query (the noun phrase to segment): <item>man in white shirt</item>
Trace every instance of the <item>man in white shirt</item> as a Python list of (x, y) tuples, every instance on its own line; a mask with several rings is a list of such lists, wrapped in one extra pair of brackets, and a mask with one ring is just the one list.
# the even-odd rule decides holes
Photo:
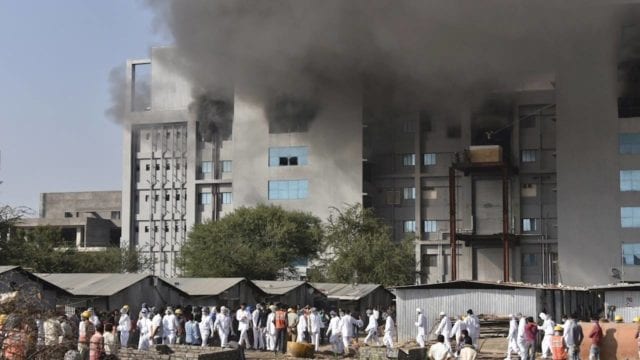
[(245, 303), (241, 303), (240, 308), (236, 312), (236, 319), (238, 322), (238, 330), (240, 333), (238, 344), (241, 347), (244, 341), (245, 349), (251, 349), (251, 345), (249, 341), (248, 335), (250, 316), (247, 312)]
[(367, 331), (367, 336), (365, 337), (364, 342), (367, 345), (369, 345), (369, 341), (373, 341), (377, 346), (381, 346), (377, 332), (378, 328), (377, 319), (375, 315), (372, 310), (368, 309), (367, 308), (366, 313), (368, 316), (368, 323), (365, 329), (366, 333)]
[(347, 355), (349, 354), (349, 347), (354, 336), (354, 327), (358, 327), (358, 328), (363, 326), (362, 320), (357, 319), (353, 318), (350, 313), (346, 313), (341, 319), (341, 331), (344, 348), (344, 354)]
[(320, 332), (322, 324), (322, 320), (315, 307), (313, 307), (309, 316), (311, 339), (312, 344), (315, 346), (315, 352), (319, 351), (320, 341)]
[(427, 330), (427, 321), (426, 317), (422, 312), (421, 308), (416, 308), (417, 316), (417, 321), (414, 323), (417, 328), (417, 332), (416, 341), (421, 348), (424, 348), (425, 346)]
[(445, 340), (443, 335), (438, 335), (437, 340), (438, 342), (431, 346), (428, 353), (429, 359), (434, 360), (444, 360), (448, 359), (453, 358), (449, 348), (444, 344), (444, 340)]
[(332, 347), (334, 354), (338, 354), (343, 352), (342, 346), (341, 333), (341, 329), (342, 327), (341, 322), (341, 318), (337, 316), (335, 310), (330, 312), (331, 319), (328, 326), (327, 335), (329, 337), (329, 341)]
[(467, 330), (473, 342), (473, 345), (477, 350), (478, 346), (478, 340), (480, 333), (480, 324), (479, 320), (476, 315), (475, 316), (471, 308), (467, 312), (467, 316), (465, 320), (467, 326)]
[(383, 318), (386, 316), (385, 323), (384, 331), (383, 344), (389, 349), (393, 349), (393, 338), (395, 331), (395, 325), (392, 316), (384, 313)]
[(518, 319), (512, 314), (510, 314), (509, 330), (507, 338), (508, 343), (507, 356), (505, 360), (511, 360), (511, 354), (514, 353), (519, 354), (520, 350), (519, 350), (517, 338), (518, 338)]
[(140, 312), (140, 316), (137, 322), (137, 328), (139, 332), (139, 339), (138, 350), (148, 350), (150, 345), (151, 339), (152, 324), (150, 319), (148, 317), (148, 311), (145, 307)]
[(152, 319), (152, 329), (151, 333), (153, 340), (154, 344), (161, 344), (162, 342), (163, 337), (162, 316), (160, 313), (159, 309), (153, 308), (152, 309), (154, 316)]
[(551, 358), (551, 338), (554, 334), (555, 322), (551, 318), (551, 316), (542, 312), (538, 315), (543, 321), (542, 326), (538, 326), (538, 330), (544, 331), (544, 336), (541, 343), (542, 359)]
[(177, 319), (173, 312), (169, 306), (165, 312), (163, 319), (162, 317), (163, 335), (163, 344), (175, 344), (176, 340), (177, 330), (179, 326)]
[(264, 322), (263, 317), (267, 315), (262, 311), (262, 306), (259, 302), (257, 305), (256, 303), (256, 309), (252, 313), (251, 320), (253, 333), (254, 343), (254, 348), (259, 349), (265, 349), (264, 339), (264, 335), (263, 331), (260, 327), (261, 322)]
[(441, 320), (435, 332), (436, 335), (443, 335), (444, 339), (444, 343), (447, 347), (447, 348), (451, 349), (450, 342), (449, 337), (450, 339), (451, 329), (451, 323), (448, 317), (449, 316), (446, 316), (445, 312), (440, 312), (439, 316)]

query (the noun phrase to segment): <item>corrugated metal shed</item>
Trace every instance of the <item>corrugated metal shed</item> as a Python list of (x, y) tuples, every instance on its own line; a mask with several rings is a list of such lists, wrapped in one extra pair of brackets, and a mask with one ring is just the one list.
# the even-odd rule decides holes
[(237, 278), (174, 278), (166, 279), (169, 283), (177, 287), (186, 293), (191, 296), (217, 296), (221, 294), (225, 291), (246, 280), (247, 279), (239, 277)]
[(289, 280), (281, 281), (259, 280), (251, 280), (257, 286), (264, 292), (269, 295), (283, 295), (301, 286), (303, 286), (307, 283), (304, 281)]
[(382, 286), (378, 284), (356, 284), (334, 283), (311, 283), (311, 285), (325, 294), (330, 299), (356, 301), (366, 296)]
[(37, 273), (36, 276), (61, 288), (76, 296), (111, 296), (150, 276), (149, 274), (132, 274), (110, 273)]
[(8, 265), (6, 266), (0, 266), (0, 274), (16, 269), (21, 268), (18, 266), (14, 266)]
[(612, 305), (616, 307), (614, 315), (622, 315), (624, 322), (631, 322), (633, 318), (640, 315), (640, 284), (635, 284), (623, 283), (621, 284), (617, 284), (601, 286), (597, 286), (590, 288), (594, 291), (599, 292), (604, 299), (603, 311), (604, 309), (606, 312), (605, 306)]

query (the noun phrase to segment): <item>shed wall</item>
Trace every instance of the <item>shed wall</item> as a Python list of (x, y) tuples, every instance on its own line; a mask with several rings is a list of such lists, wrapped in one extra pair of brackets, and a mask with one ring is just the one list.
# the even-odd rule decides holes
[(640, 315), (640, 291), (636, 290), (631, 290), (629, 291), (605, 291), (604, 294), (605, 302), (609, 305), (615, 305), (616, 307), (615, 315), (622, 315), (624, 322), (631, 322), (633, 318)]

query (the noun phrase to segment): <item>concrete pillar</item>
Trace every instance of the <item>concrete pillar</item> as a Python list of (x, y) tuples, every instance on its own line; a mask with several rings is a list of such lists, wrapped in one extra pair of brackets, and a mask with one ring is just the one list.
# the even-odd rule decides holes
[(77, 227), (76, 230), (76, 247), (82, 247), (83, 243), (83, 228), (81, 227)]

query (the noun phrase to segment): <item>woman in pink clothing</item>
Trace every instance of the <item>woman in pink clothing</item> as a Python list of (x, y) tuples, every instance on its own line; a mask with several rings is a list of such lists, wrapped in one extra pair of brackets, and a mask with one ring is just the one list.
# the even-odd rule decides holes
[(102, 324), (98, 324), (96, 327), (96, 332), (91, 336), (90, 341), (90, 360), (99, 360), (104, 351), (104, 341), (102, 333), (104, 329)]

